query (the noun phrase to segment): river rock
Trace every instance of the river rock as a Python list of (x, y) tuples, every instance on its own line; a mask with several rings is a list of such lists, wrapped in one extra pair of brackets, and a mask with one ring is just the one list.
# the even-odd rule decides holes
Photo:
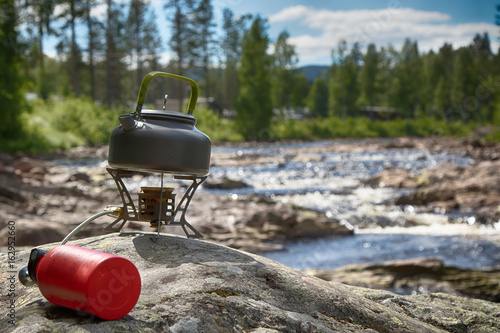
[(364, 184), (369, 185), (375, 187), (382, 187), (405, 188), (414, 188), (418, 186), (417, 180), (415, 176), (411, 174), (408, 170), (400, 169), (387, 169), (361, 182)]
[(353, 229), (339, 221), (328, 218), (322, 213), (304, 209), (300, 209), (288, 204), (270, 202), (258, 197), (251, 197), (240, 198), (236, 200), (225, 197), (209, 195), (204, 195), (196, 200), (209, 209), (192, 211), (188, 216), (194, 218), (190, 221), (208, 240), (215, 240), (221, 244), (255, 253), (269, 251), (282, 250), (285, 246), (285, 242), (295, 240), (307, 238), (309, 239), (347, 235), (353, 233)]
[(13, 201), (19, 203), (24, 203), (28, 200), (26, 198), (23, 194), (22, 195), (18, 189), (12, 187), (0, 185), (0, 202), (9, 203)]
[(296, 240), (306, 238), (317, 238), (349, 235), (353, 233), (353, 230), (336, 220), (327, 218), (324, 214), (304, 209), (294, 209), (288, 205), (279, 204), (265, 210), (256, 212), (240, 222), (247, 229), (256, 229), (256, 233), (268, 234), (270, 239)]
[(20, 176), (24, 178), (32, 178), (41, 181), (44, 177), (47, 172), (47, 163), (43, 161), (25, 156), (18, 159), (13, 162), (13, 166), (15, 169), (15, 173)]
[(386, 149), (412, 149), (416, 148), (416, 141), (411, 138), (406, 137), (402, 137), (400, 138), (396, 138), (389, 141), (385, 146)]
[(245, 154), (241, 151), (235, 153), (222, 153), (216, 154), (211, 156), (211, 166), (239, 166), (261, 164), (282, 164), (286, 162), (286, 160), (284, 157), (274, 156), (270, 156), (258, 154)]
[[(476, 331), (500, 332), (500, 304), (439, 293), (430, 295), (400, 296), (389, 292), (350, 286), (344, 284), (324, 281), (259, 256), (203, 241), (163, 235), (158, 238), (151, 234), (137, 234), (121, 235), (116, 234), (82, 239), (73, 244), (126, 257), (134, 263), (141, 274), (142, 288), (138, 302), (128, 315), (115, 321), (103, 321), (91, 315), (49, 304), (41, 295), (37, 287), (25, 287), (16, 282), (15, 325), (9, 322), (7, 306), (0, 307), (0, 331), (5, 332), (159, 332), (375, 332), (472, 332)], [(11, 276), (4, 253), (0, 259), (2, 285), (6, 286)], [(18, 268), (27, 263), (28, 251), (17, 253), (15, 264)], [(2, 304), (10, 304), (9, 295), (1, 293)], [(49, 244), (42, 248), (50, 249), (56, 244)]]
[(334, 281), (362, 287), (392, 290), (396, 290), (402, 293), (425, 293), (442, 292), (483, 299), (495, 302), (500, 302), (500, 268), (479, 269), (471, 270), (449, 266), (445, 266), (441, 260), (429, 258), (414, 258), (416, 259), (395, 260), (374, 264), (366, 264), (350, 265), (334, 270), (317, 270), (311, 269), (305, 270), (306, 273), (329, 281)]
[[(14, 221), (16, 230), (15, 237), (15, 242), (16, 246), (22, 246), (46, 244), (51, 242), (62, 241), (68, 232), (67, 228), (60, 224), (41, 220), (40, 219), (32, 220), (19, 219)], [(0, 246), (7, 246), (8, 240), (8, 234), (9, 230), (3, 227), (0, 231)]]
[(500, 160), (487, 160), (467, 167), (444, 164), (433, 170), (427, 171), (427, 180), (423, 184), (416, 192), (396, 198), (396, 204), (403, 205), (424, 205), (433, 208), (457, 209), (475, 211), (481, 212), (478, 215), (480, 222), (487, 223), (494, 223), (500, 219), (500, 172)]
[(230, 179), (229, 177), (225, 176), (222, 178), (217, 180), (210, 178), (206, 181), (203, 183), (203, 187), (209, 189), (232, 189), (247, 188), (251, 186), (242, 181), (238, 180)]
[(87, 183), (87, 184), (91, 183), (91, 178), (89, 174), (85, 172), (74, 172), (67, 178), (66, 182), (78, 182)]

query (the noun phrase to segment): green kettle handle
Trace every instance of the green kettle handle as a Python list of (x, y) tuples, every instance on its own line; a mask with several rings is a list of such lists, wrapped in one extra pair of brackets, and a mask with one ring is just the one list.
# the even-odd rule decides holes
[(182, 80), (190, 83), (191, 87), (191, 93), (188, 106), (188, 114), (192, 114), (195, 109), (198, 96), (198, 86), (196, 82), (190, 78), (174, 74), (167, 73), (158, 71), (154, 71), (148, 73), (143, 79), (140, 88), (137, 100), (137, 107), (135, 112), (137, 116), (140, 116), (143, 104), (144, 104), (147, 92), (148, 85), (153, 78), (157, 76), (163, 76)]

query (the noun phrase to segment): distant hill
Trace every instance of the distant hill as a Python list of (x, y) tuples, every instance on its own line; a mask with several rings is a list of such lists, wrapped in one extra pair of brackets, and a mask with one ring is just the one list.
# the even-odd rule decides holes
[(313, 81), (327, 71), (328, 71), (329, 67), (330, 66), (322, 65), (307, 65), (309, 66), (304, 66), (297, 69), (297, 71), (304, 74), (309, 82)]

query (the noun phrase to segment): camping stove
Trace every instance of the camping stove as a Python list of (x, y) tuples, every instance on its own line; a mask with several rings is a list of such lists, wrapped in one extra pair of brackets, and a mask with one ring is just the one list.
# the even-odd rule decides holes
[[(116, 184), (122, 201), (122, 205), (112, 205), (81, 223), (63, 240), (63, 244), (83, 227), (98, 217), (105, 215), (117, 218), (103, 230), (109, 232), (119, 232), (127, 221), (147, 222), (159, 232), (163, 225), (180, 225), (188, 238), (202, 238), (201, 233), (188, 223), (185, 215), (194, 194), (198, 187), (207, 177), (209, 173), (211, 142), (208, 136), (198, 130), (195, 126), (196, 120), (193, 116), (198, 96), (198, 87), (196, 82), (190, 78), (162, 72), (150, 72), (144, 78), (140, 88), (135, 111), (118, 117), (120, 124), (112, 131), (110, 140), (107, 170)], [(151, 110), (143, 109), (149, 82), (157, 75), (181, 80), (191, 84), (191, 93), (187, 112), (165, 111), (166, 97), (163, 110)], [(139, 171), (160, 174), (161, 180), (159, 187), (143, 187), (134, 200), (124, 184), (123, 178)], [(164, 174), (172, 175), (176, 180), (192, 181), (177, 204), (173, 188), (164, 187)]]
[(208, 176), (174, 175), (173, 179), (191, 181), (191, 183), (176, 206), (176, 194), (173, 193), (174, 188), (164, 187), (163, 182), (164, 173), (161, 173), (161, 187), (141, 187), (141, 191), (137, 195), (137, 200), (135, 204), (121, 177), (124, 175), (130, 175), (130, 171), (126, 170), (107, 168), (117, 186), (122, 202), (121, 206), (110, 205), (105, 210), (111, 214), (107, 214), (118, 217), (109, 225), (103, 229), (106, 232), (119, 232), (123, 227), (127, 221), (144, 222), (149, 222), (151, 227), (155, 228), (159, 231), (163, 225), (180, 225), (188, 238), (203, 238), (202, 234), (186, 221), (186, 213), (192, 198), (197, 188)]

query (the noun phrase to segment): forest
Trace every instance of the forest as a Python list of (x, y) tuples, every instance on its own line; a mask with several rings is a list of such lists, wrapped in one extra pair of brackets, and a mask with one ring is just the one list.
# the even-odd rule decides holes
[[(269, 140), (300, 139), (305, 140), (344, 137), (388, 136), (467, 135), (479, 127), (491, 128), (487, 139), (499, 141), (500, 107), (500, 56), (498, 50), (491, 50), (490, 38), (496, 38), (478, 30), (468, 46), (455, 48), (451, 42), (443, 44), (437, 51), (420, 52), (417, 41), (407, 39), (399, 50), (391, 45), (361, 44), (355, 41), (340, 41), (331, 54), (331, 65), (313, 80), (308, 80), (302, 68), (298, 67), (298, 55), (287, 31), (269, 37), (267, 20), (259, 15), (236, 16), (229, 7), (223, 9), (221, 22), (216, 22), (212, 0), (165, 0), (162, 12), (155, 12), (150, 2), (143, 0), (120, 2), (113, 0), (0, 0), (0, 61), (3, 65), (0, 81), (0, 111), (4, 120), (0, 125), (0, 151), (39, 151), (83, 145), (106, 145), (111, 130), (117, 125), (116, 115), (132, 112), (142, 78), (148, 71), (157, 70), (193, 77), (200, 86), (200, 104), (195, 113), (199, 128), (216, 141)], [(152, 106), (162, 105), (164, 95), (168, 94), (168, 110), (183, 110), (190, 92), (185, 85), (176, 81), (160, 79), (148, 89), (148, 103)], [(162, 41), (156, 21), (158, 15), (170, 26), (171, 37)], [(45, 42), (49, 36), (57, 41), (55, 56), (49, 56)]]

